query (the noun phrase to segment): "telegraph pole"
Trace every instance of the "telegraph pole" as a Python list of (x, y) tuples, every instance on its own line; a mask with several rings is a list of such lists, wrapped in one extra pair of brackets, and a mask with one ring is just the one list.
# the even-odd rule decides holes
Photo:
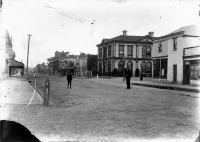
[(33, 35), (29, 34), (28, 35), (28, 44), (27, 57), (27, 69), (26, 73), (28, 74), (28, 66), (29, 54), (29, 49), (30, 41), (30, 37)]

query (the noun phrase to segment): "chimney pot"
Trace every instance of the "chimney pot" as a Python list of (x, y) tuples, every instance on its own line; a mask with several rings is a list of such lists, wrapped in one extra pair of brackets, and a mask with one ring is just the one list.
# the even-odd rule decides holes
[(155, 36), (154, 35), (154, 31), (153, 33), (152, 31), (147, 34), (151, 37)]
[(123, 36), (127, 36), (127, 30), (123, 30)]

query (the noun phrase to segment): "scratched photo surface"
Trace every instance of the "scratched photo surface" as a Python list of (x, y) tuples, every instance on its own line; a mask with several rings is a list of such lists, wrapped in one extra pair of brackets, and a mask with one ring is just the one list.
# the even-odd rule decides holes
[(199, 142), (200, 126), (199, 106), (200, 102), (200, 32), (199, 28), (200, 22), (200, 1), (196, 0), (0, 0), (0, 141), (47, 141), (94, 142), (120, 142), (135, 141), (142, 142), (153, 141), (182, 142), (186, 141)]

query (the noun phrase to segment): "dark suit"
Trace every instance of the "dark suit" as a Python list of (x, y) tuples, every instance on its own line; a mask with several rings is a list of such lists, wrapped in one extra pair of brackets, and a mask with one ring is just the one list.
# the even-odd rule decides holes
[(125, 69), (125, 75), (126, 79), (127, 89), (130, 89), (130, 83), (131, 75), (131, 71), (129, 69)]
[(72, 74), (70, 73), (67, 74), (68, 87), (69, 88), (71, 88), (72, 76)]

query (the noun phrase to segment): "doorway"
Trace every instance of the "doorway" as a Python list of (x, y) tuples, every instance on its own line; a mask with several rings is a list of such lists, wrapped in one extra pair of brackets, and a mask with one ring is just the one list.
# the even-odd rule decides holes
[(185, 65), (184, 66), (184, 72), (183, 76), (184, 74), (183, 79), (183, 84), (189, 85), (190, 83), (190, 66), (191, 65), (187, 64)]
[(177, 65), (175, 65), (177, 64), (173, 65), (173, 82), (176, 83), (177, 81)]

